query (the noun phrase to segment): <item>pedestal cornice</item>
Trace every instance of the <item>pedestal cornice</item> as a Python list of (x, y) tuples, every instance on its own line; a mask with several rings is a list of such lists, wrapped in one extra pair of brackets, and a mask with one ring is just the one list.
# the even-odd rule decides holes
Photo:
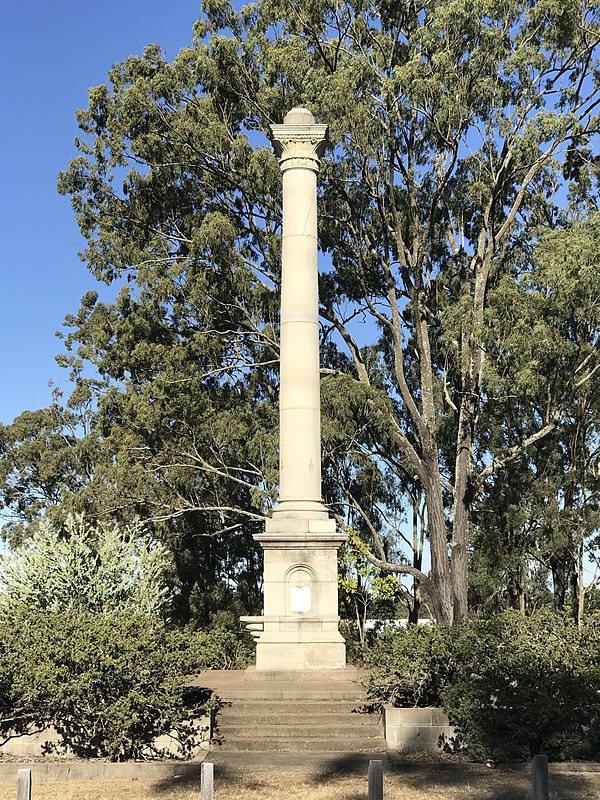
[(253, 537), (263, 548), (276, 547), (284, 549), (297, 549), (298, 547), (311, 549), (323, 547), (328, 548), (341, 546), (347, 539), (347, 535), (337, 532), (335, 520), (330, 518), (324, 519), (276, 518), (275, 516), (266, 520), (266, 529), (264, 533), (254, 535)]
[(333, 548), (337, 549), (349, 538), (344, 534), (339, 533), (333, 534), (296, 534), (280, 533), (272, 532), (274, 533), (255, 534), (253, 537), (255, 541), (259, 543), (264, 550), (275, 548), (279, 550), (325, 550)]

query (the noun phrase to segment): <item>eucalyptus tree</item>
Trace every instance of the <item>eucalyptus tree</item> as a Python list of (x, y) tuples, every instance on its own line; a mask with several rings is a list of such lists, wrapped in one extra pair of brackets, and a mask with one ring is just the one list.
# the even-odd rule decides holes
[[(476, 0), (328, 1), (264, 0), (239, 11), (223, 0), (206, 0), (191, 43), (169, 64), (156, 46), (113, 67), (107, 84), (91, 89), (89, 108), (79, 113), (79, 154), (60, 178), (60, 191), (71, 196), (87, 246), (82, 257), (99, 280), (123, 284), (117, 302), (106, 305), (89, 296), (69, 324), (66, 359), (79, 374), (78, 391), (86, 393), (85, 364), (95, 365), (100, 382), (89, 387), (97, 401), (99, 435), (109, 443), (104, 480), (114, 480), (117, 504), (142, 503), (149, 516), (193, 519), (200, 535), (258, 521), (271, 508), (274, 478), (272, 401), (276, 384), (281, 199), (279, 169), (265, 137), (293, 105), (307, 106), (330, 127), (330, 144), (322, 165), (320, 246), (329, 258), (321, 279), (324, 367), (328, 379), (368, 409), (360, 433), (347, 440), (347, 453), (369, 459), (401, 493), (411, 488), (423, 492), (431, 557), (431, 572), (389, 558), (383, 543), (388, 525), (384, 503), (363, 503), (339, 486), (327, 499), (352, 505), (371, 543), (370, 559), (381, 569), (415, 576), (432, 599), (437, 620), (451, 623), (467, 614), (468, 561), (474, 504), (488, 480), (559, 426), (562, 394), (548, 381), (546, 407), (536, 406), (525, 386), (514, 387), (529, 420), (506, 438), (487, 435), (486, 417), (506, 405), (488, 357), (490, 324), (508, 289), (520, 281), (513, 254), (545, 224), (555, 225), (561, 189), (586, 172), (590, 197), (596, 193), (599, 9), (591, 0)], [(587, 367), (583, 362), (569, 364), (574, 377)]]
[[(519, 587), (520, 607), (524, 607), (525, 565), (535, 562), (551, 576), (554, 605), (561, 610), (569, 601), (577, 620), (581, 623), (586, 585), (583, 568), (593, 570), (598, 561), (600, 481), (600, 361), (597, 353), (600, 339), (600, 213), (594, 210), (586, 220), (575, 219), (560, 229), (543, 232), (532, 252), (531, 267), (521, 285), (515, 284), (505, 295), (507, 306), (494, 323), (495, 341), (506, 344), (489, 351), (490, 355), (511, 352), (511, 359), (498, 358), (496, 374), (497, 385), (503, 384), (506, 401), (489, 428), (489, 436), (512, 444), (535, 427), (537, 418), (553, 397), (561, 400), (556, 405), (560, 423), (548, 436), (536, 442), (514, 462), (509, 473), (499, 474), (487, 485), (479, 512), (477, 541), (482, 552), (495, 553), (512, 575), (511, 583)], [(517, 327), (525, 325), (530, 335), (526, 338)], [(525, 408), (521, 398), (526, 394), (530, 402)]]
[(93, 442), (88, 436), (91, 429), (91, 417), (88, 409), (82, 405), (76, 411), (62, 407), (59, 395), (55, 394), (54, 401), (48, 408), (22, 412), (11, 424), (0, 424), (0, 511), (3, 522), (2, 537), (12, 545), (18, 545), (40, 518), (53, 512), (91, 481), (95, 456)]

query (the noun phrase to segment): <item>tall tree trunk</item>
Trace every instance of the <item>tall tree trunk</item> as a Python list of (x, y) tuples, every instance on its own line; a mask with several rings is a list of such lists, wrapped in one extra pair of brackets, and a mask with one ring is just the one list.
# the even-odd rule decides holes
[(573, 569), (573, 563), (572, 554), (567, 547), (551, 556), (549, 561), (551, 569), (553, 588), (553, 599), (555, 609), (562, 610), (564, 607)]
[(584, 552), (583, 539), (578, 550), (576, 569), (573, 569), (571, 580), (571, 590), (573, 606), (573, 617), (579, 629), (583, 624), (585, 599), (585, 590), (583, 568)]
[[(465, 392), (460, 405), (454, 477), (454, 510), (452, 532), (452, 583), (454, 614), (454, 620), (458, 622), (466, 619), (468, 611), (468, 549), (470, 529), (470, 514), (473, 497), (472, 474), (474, 417), (475, 413), (473, 392)], [(464, 376), (462, 385), (470, 385), (471, 381), (470, 376)]]
[(509, 599), (510, 608), (518, 611), (523, 615), (525, 612), (524, 572), (522, 566), (518, 566), (514, 570), (510, 570), (507, 584), (507, 588)]
[(526, 570), (526, 565), (524, 556), (523, 556), (517, 573), (518, 577), (518, 609), (521, 614), (525, 614), (525, 602)]
[[(422, 543), (422, 538), (420, 534), (419, 524), (422, 520), (420, 511), (421, 503), (421, 494), (419, 490), (411, 499), (412, 509), (413, 557), (413, 566), (420, 571), (422, 570), (422, 556), (423, 552)], [(421, 602), (421, 594), (420, 581), (417, 576), (413, 576), (413, 602), (409, 609), (408, 624), (418, 624)]]
[(439, 464), (436, 451), (433, 459), (424, 459), (426, 470), (426, 480), (430, 484), (425, 486), (425, 490), (431, 559), (431, 578), (434, 589), (434, 595), (432, 599), (437, 622), (451, 625), (454, 621), (454, 608), (452, 586), (452, 578), (449, 558), (447, 529), (443, 505), (439, 472)]

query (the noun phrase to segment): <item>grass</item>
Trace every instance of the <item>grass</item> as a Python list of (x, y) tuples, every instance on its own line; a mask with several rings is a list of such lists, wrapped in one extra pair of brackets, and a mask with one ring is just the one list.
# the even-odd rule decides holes
[[(501, 769), (430, 770), (423, 764), (385, 776), (384, 793), (385, 800), (529, 800), (531, 792), (529, 775), (525, 771), (512, 772)], [(215, 780), (215, 800), (344, 800), (367, 800), (367, 776), (311, 773), (246, 772)], [(114, 780), (33, 784), (32, 800), (151, 800), (199, 800), (200, 792), (196, 782), (182, 779), (164, 781), (132, 780)], [(600, 773), (551, 774), (551, 800), (600, 800)], [(1, 784), (0, 789), (0, 800), (13, 800), (15, 796), (15, 784)]]

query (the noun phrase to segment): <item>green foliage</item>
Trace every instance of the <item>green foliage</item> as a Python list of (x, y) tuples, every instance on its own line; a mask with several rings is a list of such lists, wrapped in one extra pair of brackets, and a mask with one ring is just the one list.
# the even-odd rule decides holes
[[(358, 531), (390, 573), (412, 572), (416, 616), (421, 588), (442, 622), (467, 617), (468, 558), (474, 530), (482, 547), (496, 534), (494, 511), (503, 493), (490, 474), (512, 467), (527, 448), (553, 431), (565, 453), (573, 439), (572, 411), (597, 379), (594, 330), (558, 324), (595, 310), (587, 295), (598, 231), (593, 226), (590, 246), (579, 243), (561, 279), (536, 263), (559, 250), (540, 233), (549, 228), (579, 238), (569, 219), (587, 217), (598, 201), (598, 4), (592, 0), (424, 0), (420, 3), (267, 0), (238, 9), (225, 0), (205, 2), (191, 44), (168, 63), (156, 44), (112, 67), (106, 84), (90, 90), (88, 107), (78, 113), (77, 153), (59, 179), (59, 191), (70, 196), (85, 243), (82, 259), (98, 281), (121, 286), (116, 301), (105, 302), (93, 291), (67, 319), (61, 363), (72, 372), (73, 391), (65, 404), (0, 429), (0, 490), (5, 508), (27, 523), (54, 506), (122, 520), (144, 519), (172, 554), (177, 578), (173, 617), (208, 624), (212, 615), (238, 603), (249, 614), (260, 609), (260, 555), (252, 538), (273, 506), (277, 476), (278, 295), (281, 248), (281, 175), (268, 141), (269, 127), (295, 105), (308, 106), (329, 128), (330, 142), (322, 160), (319, 182), (319, 243), (329, 262), (320, 279), (324, 416), (324, 494), (342, 524)], [(569, 571), (568, 521), (553, 511), (523, 547), (524, 524), (505, 525), (506, 572), (517, 572), (523, 551), (551, 541), (545, 552)], [(566, 494), (557, 476), (579, 462), (579, 455), (554, 463), (545, 496), (545, 451), (518, 468), (534, 473), (536, 488), (526, 499), (537, 510)], [(418, 535), (404, 539), (400, 520), (411, 505), (430, 541), (431, 575), (424, 575)], [(593, 522), (578, 494), (573, 510), (588, 533)], [(553, 316), (545, 300), (562, 293), (568, 306)], [(584, 477), (599, 473), (587, 462)], [(584, 255), (586, 268), (572, 269)]]
[[(102, 485), (118, 486), (144, 518), (159, 519), (163, 540), (181, 559), (178, 570), (186, 592), (210, 596), (209, 568), (195, 586), (187, 568), (189, 562), (225, 564), (246, 589), (245, 604), (256, 603), (255, 558), (244, 564), (243, 551), (274, 498), (276, 440), (272, 404), (277, 388), (277, 290), (279, 283), (281, 188), (276, 160), (267, 145), (268, 127), (294, 105), (305, 105), (330, 126), (330, 144), (320, 172), (320, 244), (332, 261), (321, 281), (325, 411), (325, 494), (349, 528), (363, 528), (373, 552), (381, 553), (373, 539), (395, 539), (396, 548), (381, 547), (394, 572), (421, 568), (421, 558), (394, 558), (403, 539), (397, 523), (408, 495), (423, 492), (431, 547), (432, 577), (416, 574), (442, 621), (467, 615), (467, 557), (471, 518), (482, 483), (477, 476), (549, 421), (537, 408), (525, 425), (489, 428), (486, 420), (520, 419), (542, 395), (553, 412), (562, 406), (564, 386), (550, 384), (543, 360), (545, 328), (536, 302), (521, 326), (503, 323), (516, 295), (515, 315), (526, 307), (528, 249), (542, 223), (561, 221), (554, 202), (559, 184), (597, 190), (597, 158), (590, 155), (596, 130), (597, 7), (588, 0), (554, 3), (426, 0), (423, 4), (265, 2), (239, 10), (221, 0), (205, 4), (192, 43), (169, 64), (155, 45), (113, 67), (106, 85), (91, 90), (89, 107), (79, 113), (79, 154), (59, 179), (59, 191), (70, 195), (86, 242), (85, 263), (101, 281), (128, 280), (116, 304), (84, 302), (79, 314), (69, 317), (65, 360), (78, 383), (72, 402), (86, 400), (86, 387), (98, 401), (97, 431), (104, 453), (84, 494), (88, 503), (103, 506)], [(198, 551), (197, 530), (214, 537), (210, 560)], [(83, 377), (82, 364), (97, 368), (98, 385)], [(581, 74), (575, 90), (569, 75)]]
[(169, 555), (163, 545), (141, 534), (138, 529), (110, 524), (91, 525), (82, 515), (68, 515), (63, 525), (49, 519), (42, 520), (31, 537), (12, 553), (2, 556), (0, 563), (0, 616), (8, 617), (19, 609), (44, 610), (54, 613), (69, 612), (73, 613), (130, 610), (147, 614), (158, 614), (164, 610), (169, 595), (165, 574), (171, 563)]
[(229, 630), (221, 627), (216, 627), (211, 631), (196, 631), (182, 634), (187, 641), (195, 671), (212, 669), (227, 670), (239, 670), (244, 669), (252, 663), (255, 653), (254, 641), (249, 633)]
[(347, 659), (350, 663), (361, 664), (365, 658), (364, 651), (368, 650), (368, 639), (366, 627), (368, 619), (388, 619), (396, 616), (398, 600), (402, 593), (402, 587), (398, 578), (374, 566), (367, 558), (368, 548), (357, 532), (350, 529), (348, 541), (341, 547), (338, 575), (339, 597), (343, 622), (341, 630), (346, 642)]
[(61, 407), (58, 393), (54, 391), (54, 401), (48, 408), (35, 411), (24, 411), (9, 425), (0, 424), (0, 508), (3, 512), (3, 519), (8, 521), (2, 526), (2, 537), (17, 545), (26, 534), (27, 527), (50, 509), (54, 509), (69, 496), (80, 490), (89, 481), (94, 457), (94, 441), (84, 435), (89, 432), (90, 414), (84, 403), (80, 406), (77, 413)]
[(358, 625), (355, 621), (342, 619), (339, 624), (339, 630), (345, 642), (346, 650), (346, 663), (361, 667), (366, 663), (366, 647), (364, 637)]
[(370, 659), (376, 670), (371, 677), (373, 694), (377, 698), (401, 707), (441, 706), (443, 689), (454, 678), (457, 668), (454, 658), (453, 645), (457, 630), (443, 625), (411, 625), (404, 628), (386, 628), (374, 641)]
[(199, 732), (192, 719), (203, 713), (208, 697), (185, 688), (185, 677), (204, 669), (238, 668), (246, 664), (246, 654), (231, 632), (194, 633), (170, 630), (156, 617), (130, 611), (101, 614), (51, 613), (19, 609), (11, 619), (0, 620), (0, 725), (3, 731), (27, 732), (49, 725), (55, 726), (68, 746), (78, 755), (118, 760), (163, 756), (152, 740), (167, 733), (180, 745), (180, 754), (184, 756)]
[(399, 581), (395, 576), (388, 574), (382, 574), (380, 570), (371, 564), (366, 557), (368, 549), (356, 531), (349, 531), (349, 537), (343, 548), (338, 583), (340, 589), (345, 600), (352, 603), (358, 594), (364, 595), (364, 602), (367, 606), (370, 597), (374, 600), (391, 600), (399, 593)]
[[(600, 214), (594, 210), (586, 220), (575, 219), (563, 228), (542, 231), (532, 250), (531, 264), (516, 282), (506, 275), (489, 298), (486, 385), (495, 397), (495, 412), (487, 416), (486, 445), (490, 450), (514, 446), (520, 436), (536, 434), (540, 419), (548, 418), (552, 397), (560, 398), (560, 411), (554, 415), (555, 429), (538, 441), (533, 442), (509, 470), (500, 471), (489, 481), (474, 515), (476, 530), (473, 541), (479, 586), (473, 594), (473, 602), (484, 609), (510, 593), (509, 603), (517, 608), (519, 600), (532, 608), (540, 598), (535, 585), (527, 577), (526, 563), (537, 562), (538, 569), (551, 572), (555, 607), (564, 608), (569, 596), (575, 618), (581, 617), (583, 600), (577, 568), (598, 558), (597, 535), (600, 524), (600, 494), (598, 437), (600, 428), (600, 366), (598, 359), (600, 336)], [(485, 583), (483, 561), (500, 580)]]
[(501, 760), (523, 758), (542, 752), (554, 759), (597, 757), (600, 752), (600, 631), (597, 617), (591, 617), (581, 629), (565, 616), (541, 611), (528, 618), (513, 611), (463, 626), (411, 627), (385, 633), (375, 645), (372, 657), (376, 670), (372, 678), (372, 692), (377, 699), (398, 705), (443, 706), (456, 726), (461, 740), (474, 758)]

